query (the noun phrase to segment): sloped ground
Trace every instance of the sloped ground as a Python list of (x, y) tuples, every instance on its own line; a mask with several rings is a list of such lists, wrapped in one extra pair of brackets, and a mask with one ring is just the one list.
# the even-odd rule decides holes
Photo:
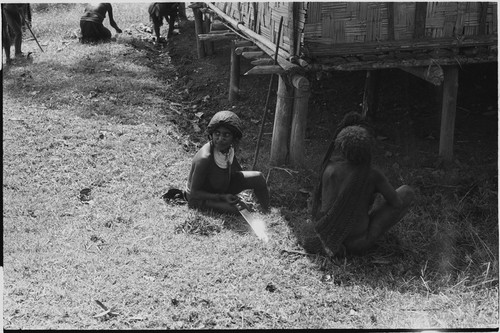
[[(302, 251), (297, 241), (308, 218), (307, 193), (315, 184), (317, 167), (337, 122), (345, 112), (360, 109), (364, 73), (337, 73), (329, 80), (315, 81), (308, 122), (307, 155), (311, 167), (301, 170), (268, 168), (267, 162), (273, 114), (267, 118), (258, 167), (268, 178), (274, 209), (266, 218), (270, 236), (269, 244), (260, 244), (241, 218), (191, 211), (185, 206), (166, 205), (160, 198), (169, 186), (184, 187), (192, 155), (206, 139), (204, 128), (213, 113), (227, 108), (239, 113), (246, 127), (240, 153), (244, 167), (251, 165), (270, 77), (242, 77), (242, 99), (232, 105), (227, 100), (229, 65), (228, 43), (217, 43), (215, 56), (197, 59), (192, 20), (185, 25), (169, 44), (157, 49), (144, 29), (147, 25), (146, 4), (116, 4), (115, 15), (125, 33), (114, 43), (91, 46), (78, 44), (71, 34), (80, 11), (70, 6), (59, 10), (72, 20), (67, 24), (49, 25), (60, 12), (38, 12), (33, 23), (46, 52), (38, 53), (35, 41), (26, 41), (25, 51), (35, 51), (33, 63), (21, 63), (3, 71), (4, 328), (126, 329), (131, 328), (473, 328), (498, 327), (497, 109), (496, 66), (463, 68), (456, 133), (456, 161), (445, 170), (437, 165), (438, 127), (433, 91), (419, 81), (395, 71), (384, 71), (381, 90), (381, 108), (375, 121), (379, 141), (376, 161), (396, 186), (406, 182), (417, 189), (417, 201), (407, 217), (367, 256), (332, 262), (320, 256), (307, 256), (289, 251)], [(83, 188), (91, 188), (90, 202), (79, 195)], [(96, 301), (114, 309), (107, 315)]]

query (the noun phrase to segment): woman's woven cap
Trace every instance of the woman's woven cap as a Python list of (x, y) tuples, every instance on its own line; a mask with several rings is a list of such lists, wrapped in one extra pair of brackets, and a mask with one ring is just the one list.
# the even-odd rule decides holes
[(212, 135), (214, 131), (218, 128), (222, 126), (228, 128), (232, 132), (234, 139), (242, 139), (243, 133), (241, 127), (241, 121), (239, 117), (235, 113), (231, 111), (223, 110), (225, 111), (220, 111), (215, 114), (210, 121), (208, 125), (207, 130), (208, 134)]

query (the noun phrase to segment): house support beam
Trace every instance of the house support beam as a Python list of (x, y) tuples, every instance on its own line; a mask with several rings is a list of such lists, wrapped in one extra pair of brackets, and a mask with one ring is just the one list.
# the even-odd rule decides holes
[(199, 35), (203, 34), (203, 24), (202, 13), (199, 6), (192, 6), (195, 24), (195, 30), (197, 46), (197, 50), (198, 58), (200, 59), (205, 57), (205, 55), (204, 42), (200, 39)]
[(307, 124), (308, 107), (310, 94), (309, 81), (304, 77), (298, 75), (294, 75), (291, 80), (294, 88), (293, 111), (289, 146), (290, 150), (290, 162), (293, 167), (301, 167), (305, 166), (306, 159), (305, 148), (305, 140)]
[(439, 155), (444, 162), (451, 162), (453, 158), (453, 146), (457, 99), (458, 89), (458, 81), (459, 71), (457, 66), (446, 66), (444, 69), (444, 77), (442, 101), (441, 125), (440, 132)]
[(279, 75), (278, 81), (277, 98), (271, 147), (270, 156), (270, 165), (275, 166), (285, 165), (289, 152), (288, 145), (290, 138), (292, 118), (294, 88), (291, 84), (287, 83), (286, 77)]

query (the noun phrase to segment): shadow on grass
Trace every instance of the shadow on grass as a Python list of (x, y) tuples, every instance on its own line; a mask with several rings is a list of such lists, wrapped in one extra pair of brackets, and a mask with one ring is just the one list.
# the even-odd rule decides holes
[(184, 221), (175, 226), (175, 233), (186, 233), (194, 235), (207, 236), (213, 236), (224, 230), (229, 230), (241, 235), (247, 234), (251, 231), (248, 225), (241, 216), (232, 214), (222, 214), (209, 210), (204, 210), (190, 209)]

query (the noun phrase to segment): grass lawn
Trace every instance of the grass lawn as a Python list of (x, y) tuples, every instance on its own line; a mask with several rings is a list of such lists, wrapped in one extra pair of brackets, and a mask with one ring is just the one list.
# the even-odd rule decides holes
[[(464, 144), (456, 151), (459, 161), (450, 169), (428, 166), (436, 151), (419, 149), (411, 158), (399, 153), (387, 153), (400, 149), (382, 140), (377, 161), (392, 160), (383, 167), (395, 185), (408, 182), (417, 189), (418, 200), (405, 218), (381, 242), (379, 247), (364, 257), (351, 256), (334, 262), (317, 255), (305, 255), (297, 242), (302, 227), (310, 221), (304, 190), (316, 185), (315, 171), (268, 167), (265, 162), (269, 152), (270, 135), (265, 135), (259, 167), (267, 176), (273, 199), (271, 213), (262, 217), (266, 221), (270, 239), (268, 243), (260, 242), (241, 217), (194, 211), (184, 205), (167, 205), (160, 197), (170, 186), (184, 187), (193, 155), (206, 139), (203, 131), (211, 114), (233, 106), (227, 103), (228, 67), (216, 67), (220, 58), (197, 59), (192, 22), (187, 23), (170, 47), (156, 49), (142, 30), (148, 23), (147, 4), (113, 4), (115, 20), (124, 33), (113, 43), (82, 46), (74, 36), (83, 7), (79, 4), (41, 4), (34, 6), (33, 29), (44, 52), (28, 34), (23, 42), (23, 52), (33, 52), (32, 61), (21, 61), (3, 69), (3, 328), (8, 329), (133, 329), (354, 328), (375, 329), (498, 328), (498, 266), (497, 161), (496, 150), (485, 158), (480, 147)], [(255, 89), (246, 91), (246, 97), (235, 105), (247, 127), (240, 152), (244, 167), (251, 166), (263, 100), (261, 92), (267, 89), (268, 78), (255, 78)], [(310, 140), (308, 145), (313, 167), (322, 158), (326, 142)], [(81, 201), (80, 190), (91, 189), (90, 199)]]

